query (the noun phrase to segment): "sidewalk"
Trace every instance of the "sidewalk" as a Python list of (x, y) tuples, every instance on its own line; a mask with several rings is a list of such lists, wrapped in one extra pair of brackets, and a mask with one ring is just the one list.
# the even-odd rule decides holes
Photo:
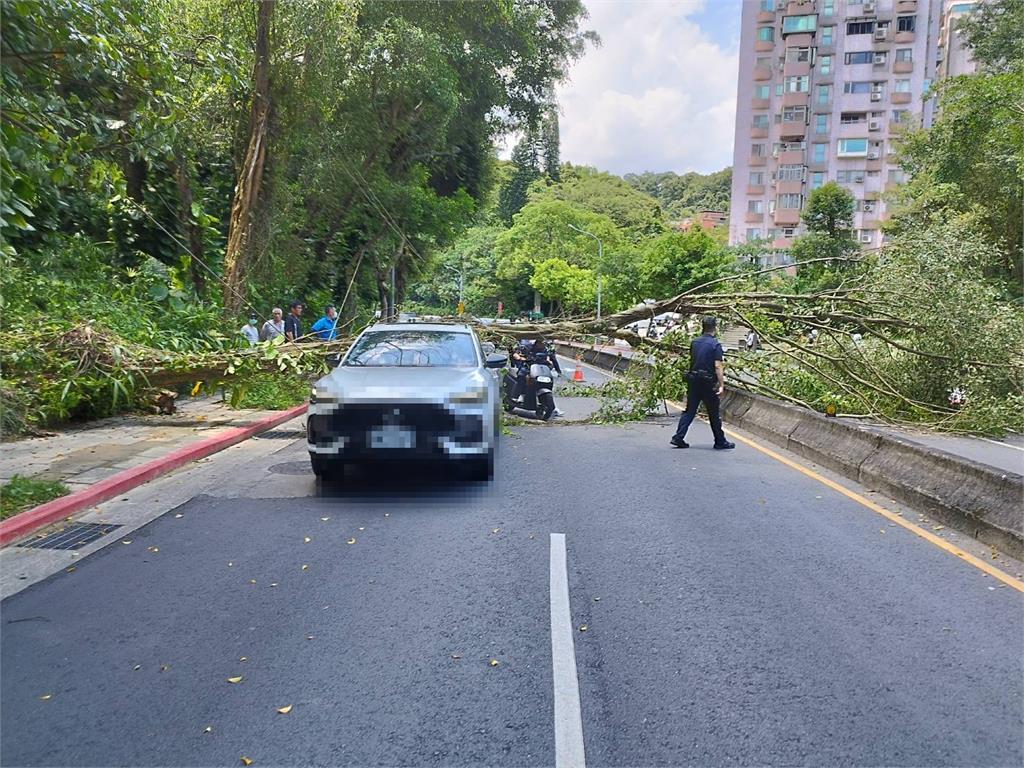
[(139, 466), (196, 442), (215, 436), (232, 428), (246, 426), (277, 411), (251, 410), (233, 410), (213, 395), (179, 401), (177, 413), (170, 415), (129, 414), (100, 420), (78, 427), (69, 428), (48, 437), (30, 438), (3, 443), (0, 459), (0, 483), (7, 482), (14, 474), (63, 481), (72, 493), (102, 481), (121, 471)]

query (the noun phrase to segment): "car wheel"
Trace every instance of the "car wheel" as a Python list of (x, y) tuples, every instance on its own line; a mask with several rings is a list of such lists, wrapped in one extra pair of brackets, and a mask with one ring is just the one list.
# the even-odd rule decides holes
[(494, 472), (494, 453), (492, 448), (485, 456), (473, 459), (469, 461), (466, 468), (468, 479), (475, 481), (489, 481), (493, 478)]
[(312, 469), (317, 478), (321, 480), (334, 480), (341, 479), (344, 473), (344, 464), (339, 458), (332, 456), (325, 456), (311, 453), (310, 458)]

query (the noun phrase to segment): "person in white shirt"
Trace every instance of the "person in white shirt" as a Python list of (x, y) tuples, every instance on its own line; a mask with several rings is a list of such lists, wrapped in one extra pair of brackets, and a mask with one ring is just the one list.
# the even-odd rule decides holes
[(284, 329), (283, 312), (281, 308), (274, 307), (272, 311), (272, 318), (265, 322), (260, 333), (260, 340), (265, 341), (271, 340), (284, 334)]
[(258, 319), (256, 315), (252, 314), (249, 319), (248, 323), (240, 329), (240, 333), (246, 338), (250, 346), (254, 346), (259, 340), (259, 332), (257, 328)]

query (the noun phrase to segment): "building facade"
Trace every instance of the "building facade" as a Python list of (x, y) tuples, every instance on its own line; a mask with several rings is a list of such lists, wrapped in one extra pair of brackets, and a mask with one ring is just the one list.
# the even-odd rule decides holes
[(937, 74), (944, 13), (955, 3), (939, 0), (743, 0), (730, 222), (730, 244), (769, 239), (775, 249), (785, 249), (802, 230), (800, 215), (810, 192), (830, 180), (849, 188), (856, 200), (855, 227), (858, 241), (867, 249), (882, 244), (881, 222), (886, 218), (883, 194), (904, 179), (893, 154), (893, 136), (907, 122), (930, 125), (934, 103), (923, 98)]

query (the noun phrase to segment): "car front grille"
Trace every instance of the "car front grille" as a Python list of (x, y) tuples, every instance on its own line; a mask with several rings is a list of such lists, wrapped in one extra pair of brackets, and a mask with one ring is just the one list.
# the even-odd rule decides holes
[(346, 452), (356, 452), (369, 449), (368, 436), (371, 430), (386, 425), (409, 428), (415, 431), (416, 439), (415, 451), (419, 453), (435, 453), (440, 451), (440, 438), (448, 438), (460, 443), (482, 442), (483, 432), (482, 417), (475, 415), (454, 414), (439, 404), (356, 404), (344, 405), (329, 414), (316, 414), (309, 417), (309, 438), (316, 444), (325, 445), (338, 438), (345, 438)]

